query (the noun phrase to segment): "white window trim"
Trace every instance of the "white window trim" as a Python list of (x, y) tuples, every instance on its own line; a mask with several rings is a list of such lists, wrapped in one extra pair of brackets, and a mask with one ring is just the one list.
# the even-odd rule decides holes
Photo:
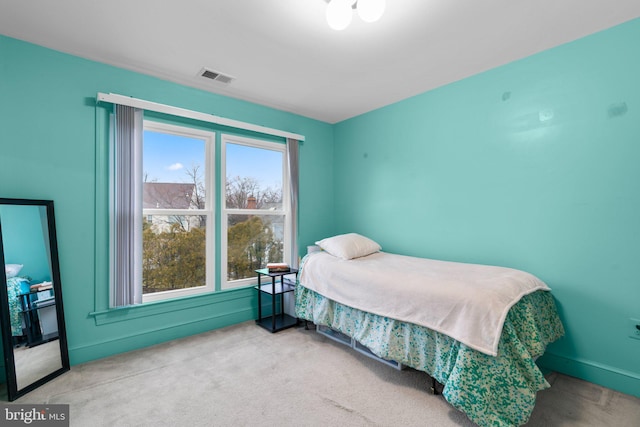
[(179, 136), (201, 139), (205, 141), (205, 174), (204, 181), (206, 198), (205, 199), (205, 210), (197, 209), (143, 209), (142, 216), (151, 215), (201, 215), (206, 216), (207, 225), (206, 230), (206, 285), (202, 286), (147, 294), (142, 294), (142, 302), (145, 303), (195, 295), (215, 291), (215, 213), (215, 132), (182, 126), (178, 126), (144, 119), (143, 129), (156, 132), (173, 134)]
[[(284, 216), (284, 234), (283, 239), (284, 247), (283, 256), (285, 261), (291, 258), (291, 222), (290, 199), (290, 188), (286, 144), (227, 134), (221, 134), (221, 167), (220, 190), (222, 207), (221, 212), (221, 283), (221, 289), (233, 289), (253, 285), (257, 282), (255, 277), (230, 281), (227, 280), (228, 274), (227, 252), (228, 240), (228, 215), (235, 214), (272, 215)], [(281, 152), (282, 156), (282, 210), (243, 209), (227, 209), (226, 204), (226, 143), (231, 143)], [(230, 282), (234, 285), (229, 286)]]

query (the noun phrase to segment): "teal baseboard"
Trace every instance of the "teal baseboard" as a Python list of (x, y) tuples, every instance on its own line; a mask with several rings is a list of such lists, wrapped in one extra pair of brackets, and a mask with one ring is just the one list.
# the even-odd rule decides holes
[(117, 354), (135, 350), (169, 341), (186, 337), (229, 326), (251, 320), (255, 320), (255, 309), (245, 309), (212, 316), (202, 319), (187, 321), (162, 327), (148, 331), (139, 332), (84, 346), (69, 348), (70, 365), (75, 365), (99, 359)]
[(548, 370), (554, 371), (591, 382), (617, 391), (637, 397), (640, 397), (640, 374), (616, 368), (595, 362), (591, 361), (566, 357), (547, 352), (542, 357), (537, 360), (537, 363), (543, 371)]

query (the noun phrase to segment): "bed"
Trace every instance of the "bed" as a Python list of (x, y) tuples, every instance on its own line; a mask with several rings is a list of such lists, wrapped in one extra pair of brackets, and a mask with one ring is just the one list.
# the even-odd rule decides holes
[(5, 272), (7, 280), (7, 288), (9, 307), (12, 336), (19, 337), (23, 335), (23, 320), (21, 304), (20, 305), (19, 295), (29, 291), (29, 277), (20, 277), (18, 274), (24, 265), (20, 264), (7, 264), (5, 267)]
[(382, 252), (379, 245), (366, 237), (351, 233), (319, 241), (322, 251), (309, 254), (302, 259), (295, 296), (295, 308), (297, 317), (332, 329), (353, 338), (379, 357), (425, 372), (441, 384), (444, 398), (480, 426), (517, 426), (527, 422), (535, 404), (536, 393), (550, 386), (534, 360), (543, 354), (547, 345), (565, 334), (548, 286), (534, 276), (521, 271), (499, 267), (454, 263), (410, 257)]

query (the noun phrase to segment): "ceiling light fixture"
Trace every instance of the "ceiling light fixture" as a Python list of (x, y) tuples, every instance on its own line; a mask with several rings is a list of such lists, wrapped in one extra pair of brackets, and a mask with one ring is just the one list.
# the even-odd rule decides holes
[(328, 4), (326, 11), (326, 17), (328, 25), (335, 30), (343, 30), (350, 24), (353, 16), (353, 10), (355, 9), (362, 20), (366, 22), (374, 22), (380, 19), (384, 12), (386, 4), (385, 0), (326, 0)]

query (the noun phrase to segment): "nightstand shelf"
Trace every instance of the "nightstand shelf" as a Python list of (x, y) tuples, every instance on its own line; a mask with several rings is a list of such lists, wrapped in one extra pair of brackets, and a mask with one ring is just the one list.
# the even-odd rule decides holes
[[(263, 293), (270, 294), (275, 293), (277, 295), (286, 293), (291, 292), (295, 290), (295, 284), (286, 283), (286, 281), (283, 285), (280, 281), (276, 281), (275, 285), (275, 289), (273, 289), (273, 285), (270, 283), (260, 285), (260, 289)], [(257, 285), (255, 288), (257, 289)]]
[[(288, 271), (271, 273), (266, 269), (255, 270), (258, 275), (258, 284), (255, 288), (258, 292), (258, 317), (256, 323), (271, 332), (275, 332), (295, 326), (299, 323), (298, 319), (294, 317), (284, 313), (284, 294), (294, 292), (297, 279), (298, 269), (291, 269)], [(271, 295), (272, 314), (268, 316), (263, 317), (262, 312), (262, 294)], [(271, 278), (271, 283), (262, 283), (263, 276)], [(277, 310), (277, 304), (279, 298), (280, 308), (279, 313)], [(294, 276), (292, 280), (285, 276)]]
[(256, 323), (271, 332), (275, 332), (292, 327), (298, 324), (298, 319), (286, 314), (280, 314), (275, 316), (275, 321), (272, 316), (268, 316), (259, 320), (256, 320)]

